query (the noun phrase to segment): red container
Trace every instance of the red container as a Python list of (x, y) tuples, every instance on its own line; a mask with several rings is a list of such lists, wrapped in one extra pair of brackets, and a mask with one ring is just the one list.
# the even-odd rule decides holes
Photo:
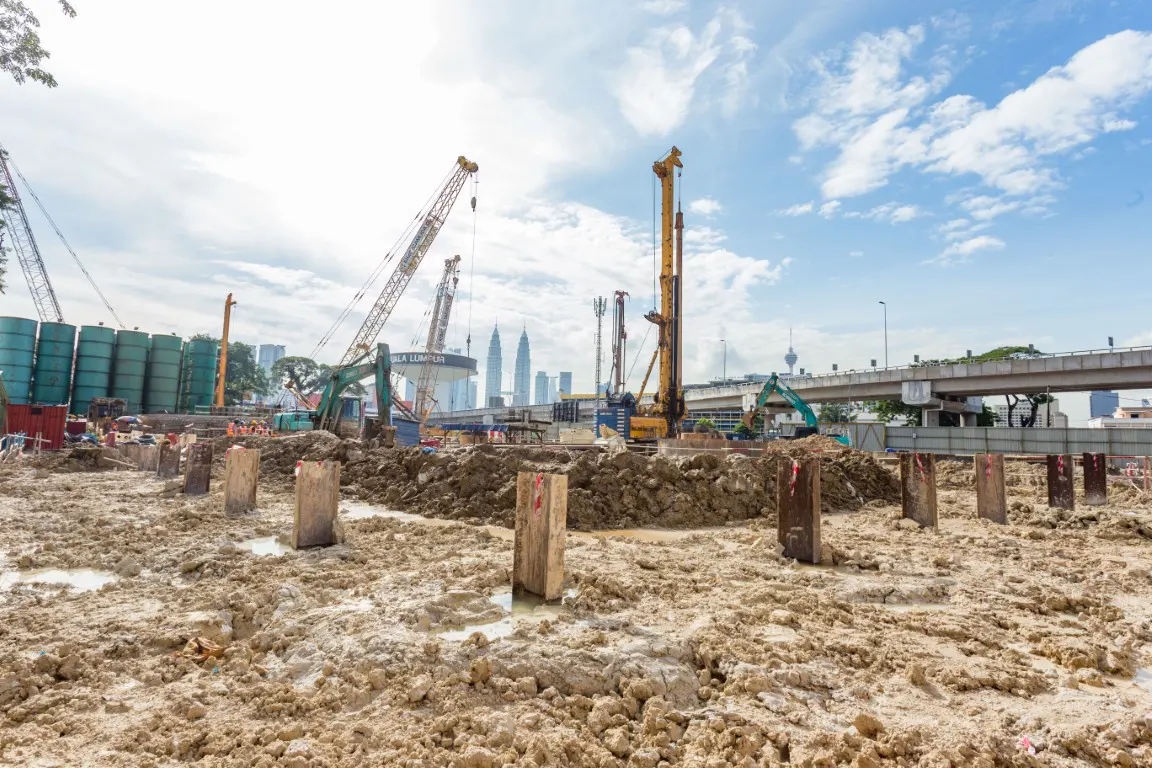
[[(6, 428), (8, 433), (25, 433), (28, 438), (34, 438), (39, 434), (42, 440), (40, 446), (42, 450), (58, 450), (63, 447), (67, 416), (67, 405), (40, 405), (10, 404), (7, 409), (8, 421)], [(32, 444), (28, 442), (27, 447), (31, 448)]]

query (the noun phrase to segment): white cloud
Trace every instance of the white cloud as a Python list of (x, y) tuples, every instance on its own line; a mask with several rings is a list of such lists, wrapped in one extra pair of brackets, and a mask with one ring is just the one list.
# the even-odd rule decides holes
[(841, 206), (841, 202), (837, 200), (833, 200), (823, 204), (819, 210), (819, 215), (824, 218), (829, 219), (833, 218), (835, 216), (836, 212)]
[[(859, 36), (847, 56), (826, 56), (817, 63), (819, 81), (813, 110), (793, 123), (802, 150), (825, 146), (837, 148), (839, 154), (826, 166), (821, 190), (826, 198), (856, 197), (885, 186), (893, 174), (906, 167), (950, 176), (975, 178), (1001, 196), (1028, 197), (1059, 188), (1062, 182), (1051, 159), (1088, 143), (1103, 133), (1132, 130), (1136, 123), (1119, 114), (1152, 90), (1152, 33), (1127, 31), (1110, 35), (1080, 50), (1065, 64), (1052, 68), (1029, 85), (1004, 97), (992, 108), (967, 95), (955, 95), (932, 104), (928, 100), (948, 82), (947, 59), (935, 58), (928, 76), (905, 74), (905, 69), (925, 37), (922, 27)], [(1002, 200), (979, 209), (987, 218), (1035, 206)]]
[(864, 256), (864, 252), (860, 250), (853, 250), (848, 253), (848, 257), (857, 258)]
[(777, 211), (777, 215), (792, 217), (805, 215), (811, 213), (814, 209), (814, 203), (810, 201), (806, 203), (795, 204), (784, 209)]
[(685, 9), (687, 6), (687, 0), (645, 0), (641, 6), (645, 11), (659, 15), (670, 15)]
[(627, 49), (624, 63), (612, 76), (612, 91), (625, 118), (641, 136), (666, 136), (684, 123), (696, 98), (698, 82), (715, 66), (716, 94), (706, 93), (702, 101), (706, 104), (716, 103), (726, 117), (733, 117), (751, 98), (751, 79), (748, 66), (756, 51), (756, 45), (745, 33), (751, 28), (736, 10), (722, 7), (698, 34), (685, 25), (663, 26), (650, 31), (644, 44)]
[(918, 206), (914, 205), (904, 205), (893, 210), (890, 216), (891, 223), (896, 224), (910, 221), (920, 216), (921, 212)]
[(896, 202), (889, 202), (872, 208), (867, 211), (853, 211), (844, 214), (845, 218), (885, 221), (892, 224), (904, 223), (928, 215), (919, 206), (912, 204), (904, 204)]
[(709, 197), (706, 197), (691, 201), (688, 205), (688, 212), (708, 217), (714, 216), (723, 211), (723, 206), (717, 201)]
[(935, 264), (942, 267), (946, 267), (970, 261), (972, 254), (982, 250), (999, 250), (1006, 246), (1004, 242), (998, 238), (986, 235), (980, 235), (961, 242), (954, 243), (948, 247), (937, 256), (924, 262), (928, 264)]

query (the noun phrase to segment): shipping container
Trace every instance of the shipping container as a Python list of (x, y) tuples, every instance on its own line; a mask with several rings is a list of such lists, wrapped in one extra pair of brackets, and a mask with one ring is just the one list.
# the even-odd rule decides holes
[[(59, 450), (63, 445), (66, 426), (68, 407), (64, 405), (45, 405), (9, 404), (7, 411), (7, 424), (6, 428), (8, 433), (24, 433), (29, 438), (35, 438), (38, 434), (42, 440), (40, 444), (41, 450)], [(28, 441), (26, 450), (30, 450), (34, 444)]]

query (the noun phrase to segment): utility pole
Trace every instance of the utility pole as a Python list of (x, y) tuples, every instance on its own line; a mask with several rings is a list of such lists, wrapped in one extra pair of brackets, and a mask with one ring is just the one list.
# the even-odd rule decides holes
[(601, 373), (602, 351), (602, 321), (606, 311), (606, 299), (603, 297), (595, 297), (593, 303), (597, 326), (595, 341), (595, 351), (596, 355), (595, 368), (595, 408), (599, 411), (600, 405)]
[(880, 304), (884, 306), (884, 339), (885, 361), (885, 368), (889, 366), (888, 355), (887, 321), (887, 306), (885, 301), (879, 301)]
[(223, 327), (220, 352), (218, 377), (214, 400), (214, 405), (220, 407), (224, 406), (227, 353), (230, 323), (230, 310), (237, 302), (233, 301), (231, 292), (225, 300)]

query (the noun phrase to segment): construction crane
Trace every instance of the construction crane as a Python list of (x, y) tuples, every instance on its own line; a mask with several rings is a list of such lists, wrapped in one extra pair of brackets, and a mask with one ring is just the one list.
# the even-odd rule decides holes
[(63, 322), (64, 318), (56, 295), (50, 281), (10, 167), (7, 152), (0, 146), (0, 167), (4, 184), (12, 201), (9, 207), (0, 207), (0, 214), (3, 218), (10, 236), (11, 244), (25, 277), (40, 320), (44, 322)]
[(225, 299), (222, 335), (219, 357), (217, 382), (214, 397), (214, 405), (223, 408), (224, 404), (227, 359), (229, 334), (230, 330), (230, 317), (231, 307), (237, 304), (232, 298), (232, 293), (229, 293)]
[(638, 400), (642, 397), (654, 365), (659, 359), (659, 380), (652, 404), (644, 415), (631, 417), (632, 436), (661, 437), (675, 436), (685, 412), (682, 385), (682, 316), (681, 311), (683, 251), (683, 215), (676, 197), (676, 180), (682, 167), (680, 150), (673, 146), (667, 155), (654, 163), (653, 169), (661, 185), (661, 237), (660, 306), (644, 316), (658, 328), (658, 343), (644, 380)]
[(41, 321), (63, 322), (63, 317), (58, 300), (50, 282), (13, 175), (21, 181), (24, 187), (111, 315), (122, 329), (126, 327), (75, 252), (29, 183), (4, 148), (0, 145), (0, 183), (7, 187), (12, 201), (9, 206), (0, 206), (0, 214), (12, 236), (13, 249), (24, 273), (38, 314)]
[(424, 358), (420, 369), (413, 410), (423, 427), (435, 404), (434, 391), (446, 338), (452, 306), (459, 278), (459, 265), (461, 257), (457, 255), (445, 261), (444, 273), (437, 288), (434, 307), (430, 320)]
[[(467, 180), (478, 171), (478, 165), (459, 155), (453, 171), (428, 210), (416, 231), (414, 236), (354, 338), (342, 357), (337, 367), (342, 368), (364, 355), (371, 347), (436, 237)], [(474, 195), (470, 201), (474, 212), (476, 205), (476, 199)]]

